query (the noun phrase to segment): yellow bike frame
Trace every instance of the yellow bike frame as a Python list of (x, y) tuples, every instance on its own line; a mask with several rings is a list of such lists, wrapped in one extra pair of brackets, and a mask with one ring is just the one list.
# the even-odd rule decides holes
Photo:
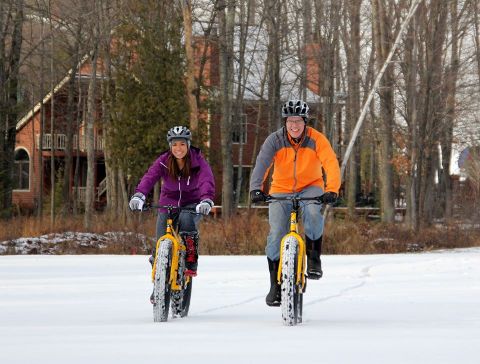
[(281, 264), (283, 256), (282, 255), (284, 245), (286, 240), (290, 237), (294, 237), (298, 242), (299, 249), (298, 256), (296, 278), (296, 285), (301, 284), (301, 289), (303, 290), (305, 286), (306, 252), (305, 243), (302, 237), (298, 233), (298, 227), (297, 212), (292, 210), (290, 217), (290, 232), (283, 237), (281, 241), (279, 267), (278, 266), (277, 279), (278, 283), (281, 284), (282, 268), (282, 264)]
[[(185, 245), (181, 243), (181, 238), (178, 233), (173, 227), (173, 220), (170, 218), (168, 218), (166, 224), (166, 231), (165, 235), (161, 236), (158, 240), (156, 244), (156, 255), (152, 269), (152, 282), (154, 281), (156, 272), (156, 264), (161, 241), (167, 239), (172, 241), (172, 260), (170, 274), (170, 282), (171, 289), (177, 291), (183, 288), (177, 284), (177, 279), (179, 263), (179, 259), (181, 251), (185, 251), (186, 249)], [(189, 281), (191, 276), (187, 276), (186, 278), (187, 284)]]

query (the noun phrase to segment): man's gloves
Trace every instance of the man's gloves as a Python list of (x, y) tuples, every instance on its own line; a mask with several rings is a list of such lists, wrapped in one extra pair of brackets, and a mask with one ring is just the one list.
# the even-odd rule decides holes
[(205, 200), (200, 201), (200, 203), (196, 205), (196, 212), (204, 215), (208, 215), (210, 213), (211, 209), (213, 206), (213, 201), (209, 199), (205, 199)]
[(332, 192), (325, 192), (322, 197), (323, 199), (323, 203), (328, 204), (332, 204), (336, 202), (338, 196), (336, 193)]
[(139, 192), (136, 192), (131, 198), (129, 204), (129, 208), (133, 211), (137, 211), (137, 210), (141, 211), (145, 202), (145, 195)]
[(264, 202), (267, 200), (267, 196), (263, 191), (259, 190), (252, 190), (250, 193), (250, 198), (252, 203), (263, 202)]

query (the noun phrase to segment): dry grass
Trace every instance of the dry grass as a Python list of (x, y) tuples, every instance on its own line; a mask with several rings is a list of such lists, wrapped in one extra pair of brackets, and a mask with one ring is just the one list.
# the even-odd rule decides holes
[(346, 220), (342, 221), (331, 221), (327, 224), (325, 238), (325, 253), (334, 254), (360, 254), (413, 252), (440, 249), (460, 248), (476, 246), (480, 246), (480, 230), (466, 230), (456, 225), (423, 228), (418, 232), (411, 231), (401, 224), (387, 224), (362, 220), (351, 221)]
[[(456, 225), (426, 228), (416, 233), (410, 231), (399, 224), (385, 224), (363, 220), (330, 220), (325, 224), (324, 253), (331, 254), (355, 254), (392, 253), (422, 251), (435, 249), (480, 246), (480, 232), (478, 228), (467, 230)], [(222, 219), (204, 218), (200, 227), (201, 242), (200, 249), (201, 254), (218, 255), (264, 254), (265, 243), (269, 228), (267, 219), (264, 212), (254, 211), (242, 211), (228, 222)], [(99, 215), (94, 219), (93, 228), (88, 232), (95, 233), (116, 232), (133, 233), (116, 238), (107, 248), (102, 250), (82, 247), (75, 248), (75, 242), (68, 243), (62, 253), (92, 254), (101, 253), (115, 254), (148, 253), (150, 248), (146, 246), (143, 234), (153, 238), (155, 234), (155, 216), (151, 214), (135, 214), (130, 223), (126, 224), (108, 219), (106, 215)], [(3, 221), (0, 230), (0, 242), (21, 237), (37, 237), (51, 233), (74, 232), (84, 232), (83, 217), (57, 218), (52, 227), (48, 218), (40, 219), (32, 217), (17, 217), (8, 221)]]

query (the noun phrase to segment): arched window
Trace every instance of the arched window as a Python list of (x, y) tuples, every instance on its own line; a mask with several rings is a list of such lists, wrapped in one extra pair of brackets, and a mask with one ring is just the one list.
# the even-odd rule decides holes
[(13, 188), (16, 190), (29, 190), (29, 179), (30, 163), (29, 156), (25, 149), (18, 149), (15, 151), (14, 166), (14, 175)]

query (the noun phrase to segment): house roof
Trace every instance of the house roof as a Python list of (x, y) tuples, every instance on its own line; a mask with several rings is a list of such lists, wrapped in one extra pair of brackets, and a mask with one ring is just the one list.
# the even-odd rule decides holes
[[(74, 71), (74, 69), (70, 69), (67, 73), (65, 77), (55, 86), (53, 92), (51, 91), (29, 111), (17, 122), (16, 126), (16, 130), (18, 131), (29, 122), (30, 119), (40, 110), (41, 106), (49, 101), (52, 97), (52, 95), (56, 94), (69, 80), (71, 75)], [(90, 58), (90, 54), (86, 54), (81, 60), (75, 68), (79, 70), (82, 65)]]

